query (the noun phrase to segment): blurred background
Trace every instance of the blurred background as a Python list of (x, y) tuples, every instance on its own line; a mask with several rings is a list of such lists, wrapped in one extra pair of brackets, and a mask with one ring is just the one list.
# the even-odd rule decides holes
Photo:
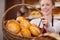
[[(22, 4), (23, 3), (32, 5), (36, 8), (40, 10), (40, 7), (39, 0), (28, 0), (30, 1), (26, 0), (11, 0), (13, 1), (9, 0), (6, 0), (5, 2), (6, 6), (5, 4), (5, 10), (12, 6), (16, 4)], [(55, 19), (60, 19), (60, 0), (55, 0), (55, 9), (53, 10), (53, 14)], [(29, 16), (36, 17), (40, 17), (40, 15), (38, 11), (32, 10), (34, 8), (28, 8), (31, 9), (30, 12)], [(28, 7), (29, 7), (29, 6), (28, 5)], [(18, 10), (18, 9), (17, 8), (17, 10)], [(38, 12), (38, 13), (37, 14), (37, 12)]]
[[(32, 5), (36, 8), (40, 10), (40, 7), (39, 0), (0, 0), (0, 40), (3, 40), (3, 36), (2, 29), (2, 19), (4, 12), (5, 11), (10, 7), (16, 4), (20, 4), (24, 3)], [(53, 11), (54, 18), (60, 20), (60, 0), (56, 0), (55, 3), (55, 9)], [(30, 14), (29, 15), (35, 18), (37, 17), (41, 17), (40, 16), (39, 12), (34, 10), (32, 11), (31, 12), (32, 8), (28, 8), (31, 9), (30, 12)], [(18, 10), (18, 9), (17, 8), (17, 10)], [(27, 14), (26, 13), (26, 15), (27, 15)]]
[(4, 9), (5, 3), (4, 1), (6, 0), (0, 0), (0, 40), (3, 40), (3, 36), (2, 29), (2, 17), (4, 13)]

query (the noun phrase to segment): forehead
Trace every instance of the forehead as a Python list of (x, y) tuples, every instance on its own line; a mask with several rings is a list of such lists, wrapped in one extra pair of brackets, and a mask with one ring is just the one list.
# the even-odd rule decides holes
[(41, 2), (39, 3), (43, 4), (48, 3), (52, 4), (52, 1), (50, 0), (41, 0)]

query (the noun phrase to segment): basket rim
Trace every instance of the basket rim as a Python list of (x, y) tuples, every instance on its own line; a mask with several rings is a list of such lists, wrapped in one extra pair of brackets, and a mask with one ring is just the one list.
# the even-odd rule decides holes
[[(30, 6), (34, 8), (39, 11), (39, 13), (41, 13), (39, 9), (35, 8), (33, 5), (30, 5), (30, 4), (16, 4), (12, 6), (9, 8), (4, 12), (3, 16), (1, 17), (4, 18), (2, 19), (2, 24), (3, 24), (4, 20), (5, 20), (5, 17), (8, 11), (9, 11), (15, 7), (23, 5), (22, 6)], [(41, 14), (42, 15), (42, 14)], [(3, 26), (3, 25), (2, 25)]]
[(14, 5), (9, 8), (4, 12), (3, 17), (4, 18), (8, 11), (9, 11), (14, 8), (18, 6), (29, 6), (39, 11), (40, 14), (40, 10), (36, 8), (32, 5), (28, 4), (16, 4)]

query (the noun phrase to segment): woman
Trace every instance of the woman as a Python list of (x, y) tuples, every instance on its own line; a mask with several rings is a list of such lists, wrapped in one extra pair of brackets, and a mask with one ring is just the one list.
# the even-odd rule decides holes
[[(54, 9), (54, 5), (55, 5), (53, 1), (55, 0), (40, 0), (41, 12), (43, 15), (43, 17), (36, 19), (32, 20), (31, 23), (32, 24), (36, 24), (38, 26), (41, 28), (45, 27), (43, 28), (48, 32), (54, 32), (59, 34), (60, 32), (60, 24), (59, 26), (60, 22), (60, 21), (56, 20), (52, 17), (52, 10)], [(41, 22), (41, 25), (39, 26), (40, 22)], [(40, 21), (42, 20), (42, 22)]]

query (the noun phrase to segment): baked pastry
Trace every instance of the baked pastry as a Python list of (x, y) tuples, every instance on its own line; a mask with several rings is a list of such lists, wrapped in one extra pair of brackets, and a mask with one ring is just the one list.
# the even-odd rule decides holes
[(28, 28), (29, 30), (30, 25), (31, 25), (29, 21), (27, 20), (22, 21), (24, 22), (20, 22), (21, 29), (22, 28)]
[(35, 18), (41, 17), (41, 15), (39, 11), (33, 11), (30, 13), (30, 17), (31, 16)]
[(20, 27), (19, 23), (15, 20), (8, 20), (8, 21), (6, 25), (7, 30), (11, 33), (15, 33), (16, 34), (20, 31)]
[(40, 35), (41, 32), (38, 27), (34, 24), (33, 23), (30, 27), (30, 30), (33, 36), (37, 36)]
[(29, 29), (25, 28), (24, 27), (21, 31), (22, 36), (25, 37), (30, 38), (31, 37), (31, 33)]

